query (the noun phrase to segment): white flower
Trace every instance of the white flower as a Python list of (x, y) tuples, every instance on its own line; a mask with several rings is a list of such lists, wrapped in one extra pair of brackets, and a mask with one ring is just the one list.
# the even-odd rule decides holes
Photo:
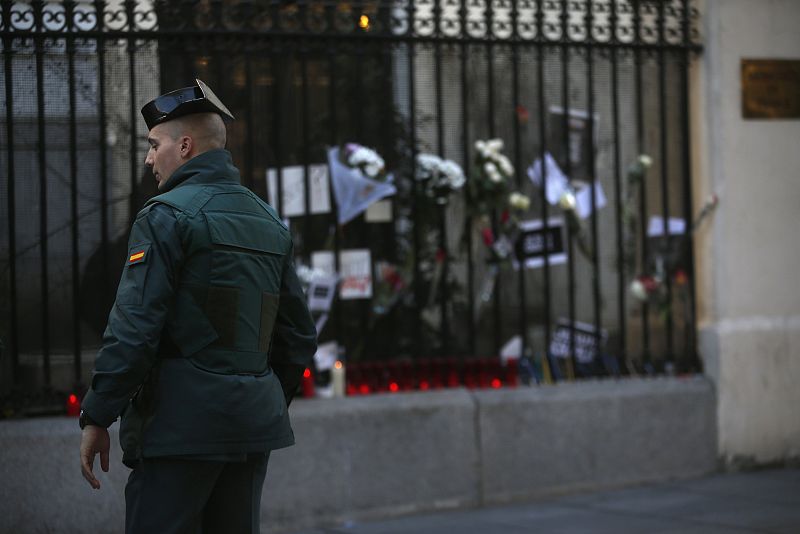
[(369, 176), (375, 176), (384, 168), (384, 160), (373, 150), (356, 144), (356, 148), (348, 155), (348, 164), (354, 167), (366, 166), (365, 171)]
[(576, 198), (574, 192), (570, 190), (566, 190), (561, 196), (558, 203), (561, 208), (567, 211), (571, 211), (575, 209), (576, 205)]
[(514, 192), (509, 195), (508, 203), (511, 207), (518, 210), (523, 211), (527, 209), (530, 205), (530, 201), (528, 197), (518, 192)]
[(503, 178), (497, 167), (493, 162), (490, 161), (485, 163), (483, 169), (489, 179), (493, 182), (498, 183), (502, 182)]
[(498, 165), (504, 174), (510, 177), (514, 175), (514, 170), (513, 166), (510, 161), (509, 158), (502, 154), (498, 154), (495, 159)]
[(638, 160), (641, 165), (644, 169), (649, 169), (652, 165), (652, 158), (645, 154), (643, 154), (639, 156)]
[(632, 281), (629, 288), (630, 293), (637, 299), (641, 301), (646, 301), (648, 298), (647, 291), (644, 284), (637, 278)]
[(464, 184), (466, 180), (462, 169), (458, 164), (451, 160), (444, 160), (440, 166), (440, 170), (446, 178), (448, 184), (451, 189), (460, 189)]
[(503, 150), (504, 146), (502, 139), (497, 138), (487, 141), (486, 143), (488, 150), (493, 154), (499, 154)]
[(437, 173), (440, 169), (443, 162), (438, 156), (427, 153), (421, 153), (417, 155), (417, 163), (419, 167), (423, 172), (419, 177), (419, 179), (426, 179)]

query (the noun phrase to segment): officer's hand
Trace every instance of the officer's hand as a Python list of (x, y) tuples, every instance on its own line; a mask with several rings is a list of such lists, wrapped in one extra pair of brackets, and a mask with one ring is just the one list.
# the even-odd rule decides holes
[(83, 429), (80, 450), (81, 468), (83, 476), (94, 489), (100, 489), (100, 483), (94, 475), (93, 470), (94, 459), (96, 454), (100, 453), (100, 464), (103, 471), (108, 473), (109, 467), (109, 462), (110, 440), (107, 429), (92, 425), (88, 425)]

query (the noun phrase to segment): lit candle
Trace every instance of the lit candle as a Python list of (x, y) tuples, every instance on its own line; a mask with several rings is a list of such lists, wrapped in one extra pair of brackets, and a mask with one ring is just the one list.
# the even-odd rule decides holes
[(315, 396), (314, 379), (312, 371), (308, 368), (306, 368), (303, 374), (302, 385), (302, 394), (304, 398), (312, 398)]
[(333, 385), (333, 393), (334, 397), (343, 397), (345, 394), (345, 370), (344, 365), (341, 361), (337, 360), (334, 365), (331, 371), (331, 381)]

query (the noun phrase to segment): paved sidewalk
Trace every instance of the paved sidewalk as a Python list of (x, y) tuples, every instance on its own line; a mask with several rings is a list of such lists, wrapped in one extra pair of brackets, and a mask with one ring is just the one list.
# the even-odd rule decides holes
[(302, 531), (296, 534), (502, 534), (541, 533), (686, 534), (759, 533), (800, 534), (800, 469), (781, 469), (717, 475), (699, 479), (666, 483), (552, 499), (521, 505), (442, 513), (355, 524), (331, 528)]

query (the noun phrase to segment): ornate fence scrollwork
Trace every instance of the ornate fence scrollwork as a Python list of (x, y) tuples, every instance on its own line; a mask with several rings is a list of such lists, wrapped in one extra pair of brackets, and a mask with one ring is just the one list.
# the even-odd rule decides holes
[[(350, 36), (378, 38), (484, 41), (512, 41), (578, 45), (632, 45), (700, 48), (699, 14), (693, 0), (480, 0), (418, 0), (411, 4), (409, 0), (344, 2), (306, 0), (294, 2), (253, 2), (249, 0), (123, 0), (93, 1), (33, 0), (29, 1), (3, 1), (3, 13), (0, 25), (4, 34), (35, 33), (158, 32), (168, 28), (170, 32), (246, 32), (283, 35)], [(169, 23), (160, 25), (159, 18)]]

